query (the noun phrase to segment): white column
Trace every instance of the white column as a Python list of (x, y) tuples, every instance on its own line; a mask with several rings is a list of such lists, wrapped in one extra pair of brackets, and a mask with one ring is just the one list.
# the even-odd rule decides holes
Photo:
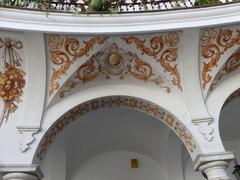
[(4, 175), (3, 176), (3, 180), (39, 180), (39, 179), (36, 175), (25, 173), (21, 173), (15, 172), (17, 173), (8, 173)]
[(228, 166), (228, 162), (224, 161), (215, 161), (211, 162), (204, 164), (199, 167), (199, 170), (204, 173), (205, 173), (208, 179), (209, 180), (231, 180), (231, 179), (227, 174), (226, 169)]

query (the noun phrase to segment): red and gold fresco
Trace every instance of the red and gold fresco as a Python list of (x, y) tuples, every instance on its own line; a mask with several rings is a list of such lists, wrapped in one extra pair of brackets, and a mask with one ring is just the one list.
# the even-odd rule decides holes
[(129, 76), (141, 81), (151, 83), (159, 87), (165, 89), (166, 93), (170, 93), (171, 91), (170, 87), (167, 85), (166, 80), (155, 72), (150, 64), (142, 59), (134, 53), (130, 52), (118, 47), (116, 43), (112, 43), (109, 47), (100, 51), (94, 55), (77, 69), (76, 73), (74, 75), (66, 84), (63, 89), (60, 93), (60, 97), (64, 97), (66, 93), (70, 91), (78, 85), (80, 84), (84, 84), (95, 79), (100, 76), (103, 76), (107, 80), (113, 79), (124, 80)]
[(170, 76), (172, 76), (172, 84), (176, 86), (178, 89), (182, 91), (181, 80), (177, 62), (178, 54), (178, 46), (180, 39), (179, 34), (176, 32), (170, 32), (166, 35), (160, 35), (154, 36), (150, 39), (142, 39), (136, 36), (128, 36), (122, 37), (122, 40), (129, 45), (134, 45), (142, 54), (143, 55), (145, 54), (152, 58), (157, 60), (165, 72), (169, 73)]
[(81, 60), (81, 57), (88, 56), (90, 52), (96, 45), (100, 45), (107, 41), (108, 37), (100, 36), (94, 37), (90, 39), (87, 41), (81, 41), (77, 39), (72, 37), (68, 37), (64, 38), (58, 35), (50, 35), (48, 39), (48, 44), (50, 48), (51, 61), (54, 66), (54, 68), (52, 68), (51, 81), (49, 96), (53, 95), (59, 88), (60, 87), (59, 82), (59, 81), (62, 77), (67, 75), (67, 72), (71, 65), (72, 65), (77, 61)]
[(227, 29), (206, 29), (202, 31), (201, 36), (201, 52), (203, 68), (202, 69), (202, 83), (203, 89), (207, 89), (206, 88), (212, 80), (212, 76), (211, 72), (218, 66), (218, 63), (222, 56), (230, 49), (234, 46), (239, 45), (240, 43), (240, 30), (236, 29), (234, 30), (226, 28)]
[[(50, 53), (51, 61), (53, 66), (51, 75), (49, 96), (55, 94), (60, 87), (59, 81), (61, 80), (63, 76), (67, 76), (69, 68), (77, 61), (80, 61), (84, 56), (84, 61), (86, 59), (96, 46), (101, 45), (106, 51), (101, 50), (93, 55), (85, 62), (74, 70), (76, 75), (65, 82), (64, 86), (60, 93), (60, 97), (64, 97), (65, 93), (69, 92), (79, 84), (84, 84), (97, 78), (102, 75), (104, 76), (106, 80), (118, 77), (119, 80), (124, 80), (128, 75), (136, 79), (156, 85), (166, 90), (167, 94), (171, 92), (169, 85), (167, 85), (167, 79), (164, 75), (172, 77), (170, 85), (171, 84), (175, 85), (178, 89), (182, 91), (180, 76), (178, 69), (177, 59), (178, 57), (178, 47), (180, 39), (178, 32), (170, 32), (165, 35), (154, 35), (150, 38), (143, 39), (133, 36), (128, 36), (120, 37), (117, 41), (130, 46), (135, 46), (138, 48), (130, 52), (129, 50), (124, 52), (121, 48), (118, 48), (118, 44), (113, 41), (117, 37), (111, 38), (103, 36), (96, 36), (87, 41), (79, 40), (72, 37), (64, 37), (57, 35), (52, 35), (48, 37), (48, 44), (50, 48)], [(161, 72), (154, 72), (152, 65), (147, 61), (151, 60), (158, 63), (161, 70)], [(137, 56), (139, 50), (143, 54), (150, 56), (150, 59), (146, 60), (138, 55)], [(105, 60), (98, 60), (104, 56)], [(105, 44), (111, 40), (111, 43)], [(108, 48), (104, 48), (107, 44)]]
[(3, 103), (4, 103), (2, 111), (0, 118), (0, 127), (5, 120), (6, 123), (9, 117), (10, 113), (14, 113), (18, 107), (18, 103), (22, 100), (20, 99), (23, 94), (23, 89), (25, 85), (25, 78), (24, 80), (25, 72), (21, 69), (22, 63), (22, 59), (18, 53), (17, 50), (19, 50), (23, 48), (23, 46), (22, 42), (17, 40), (13, 40), (10, 38), (3, 38), (5, 39), (0, 38), (0, 49), (2, 49), (2, 55), (3, 53), (2, 62), (2, 69), (3, 69), (0, 73), (0, 98)]
[(240, 48), (236, 50), (228, 59), (223, 66), (219, 71), (215, 77), (212, 83), (211, 84), (210, 89), (211, 91), (215, 89), (216, 87), (223, 79), (225, 77), (231, 73), (236, 72), (234, 71), (240, 70)]
[(58, 133), (59, 133), (69, 124), (78, 119), (80, 116), (92, 111), (102, 108), (121, 107), (125, 107), (138, 110), (148, 114), (160, 120), (175, 132), (181, 139), (189, 151), (193, 153), (196, 148), (196, 144), (195, 144), (193, 136), (191, 134), (183, 124), (178, 121), (170, 114), (164, 111), (158, 106), (146, 101), (139, 99), (130, 97), (118, 96), (108, 97), (93, 100), (85, 103), (78, 106), (74, 108), (69, 111), (58, 120), (47, 132), (40, 144), (37, 151), (37, 158), (42, 159), (47, 151), (49, 146), (54, 140)]

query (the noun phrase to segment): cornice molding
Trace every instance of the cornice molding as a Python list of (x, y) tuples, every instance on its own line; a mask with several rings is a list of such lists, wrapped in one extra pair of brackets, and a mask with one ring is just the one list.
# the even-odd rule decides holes
[(102, 15), (76, 15), (68, 13), (50, 13), (48, 17), (47, 17), (45, 12), (37, 11), (23, 10), (3, 8), (0, 8), (0, 29), (7, 29), (27, 31), (53, 32), (60, 33), (108, 34), (107, 33), (113, 34), (136, 33), (156, 31), (161, 31), (177, 29), (191, 28), (232, 24), (239, 22), (240, 18), (240, 3), (234, 3), (230, 4), (201, 8), (195, 8), (149, 13), (134, 13), (124, 14)]

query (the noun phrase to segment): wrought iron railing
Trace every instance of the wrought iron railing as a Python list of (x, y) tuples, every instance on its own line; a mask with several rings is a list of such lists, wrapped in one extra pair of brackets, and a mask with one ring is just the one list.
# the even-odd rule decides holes
[[(209, 6), (223, 4), (227, 4), (236, 2), (240, 2), (240, 0), (120, 0), (112, 3), (112, 8), (108, 11), (88, 11), (89, 4), (90, 0), (0, 0), (0, 7), (23, 8), (32, 9), (36, 9), (45, 10), (51, 12), (64, 12), (87, 13), (116, 13), (139, 12), (147, 12), (158, 11), (178, 9), (187, 8), (192, 8), (205, 6)], [(203, 2), (203, 4), (200, 3)]]

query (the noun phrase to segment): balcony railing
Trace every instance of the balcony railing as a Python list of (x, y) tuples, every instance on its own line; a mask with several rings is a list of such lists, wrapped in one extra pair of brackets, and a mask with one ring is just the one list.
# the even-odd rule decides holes
[(6, 7), (26, 9), (31, 9), (42, 10), (50, 12), (63, 12), (86, 13), (99, 13), (97, 14), (106, 13), (115, 13), (148, 12), (159, 11), (179, 9), (200, 7), (209, 6), (239, 2), (240, 0), (119, 0), (116, 2), (111, 3), (111, 7), (106, 11), (88, 11), (89, 7), (90, 0), (0, 0), (0, 7)]

